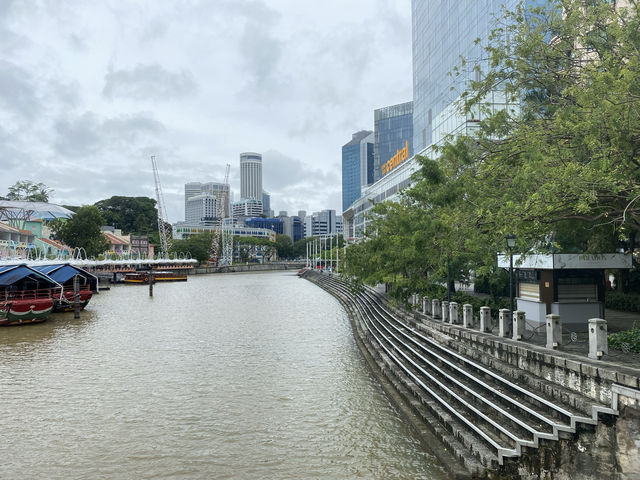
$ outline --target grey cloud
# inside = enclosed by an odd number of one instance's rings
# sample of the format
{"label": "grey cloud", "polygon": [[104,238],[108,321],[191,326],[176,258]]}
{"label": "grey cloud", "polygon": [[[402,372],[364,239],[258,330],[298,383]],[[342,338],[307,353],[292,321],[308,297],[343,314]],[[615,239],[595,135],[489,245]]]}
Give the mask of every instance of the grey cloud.
{"label": "grey cloud", "polygon": [[158,18],[155,18],[145,25],[139,38],[144,41],[152,41],[164,37],[167,33],[169,29],[168,23]]}
{"label": "grey cloud", "polygon": [[91,112],[87,112],[80,116],[72,119],[61,119],[56,122],[55,127],[57,136],[54,146],[57,153],[72,157],[79,157],[92,155],[102,150],[125,149],[130,149],[148,137],[154,138],[158,134],[165,130],[163,124],[143,114],[113,118],[102,120],[95,114]]}
{"label": "grey cloud", "polygon": [[109,70],[105,77],[105,85],[102,93],[106,98],[111,99],[118,97],[143,100],[153,99],[158,100],[186,97],[196,92],[197,84],[191,72],[184,70],[178,73],[171,72],[156,64],[151,65],[139,65],[130,70]]}
{"label": "grey cloud", "polygon": [[335,183],[339,181],[338,177],[335,172],[331,171],[327,172],[323,164],[322,168],[312,169],[300,160],[289,157],[275,150],[270,150],[263,153],[263,185],[266,190],[279,191],[297,184],[309,184],[319,186],[331,183]]}
{"label": "grey cloud", "polygon": [[0,105],[17,115],[32,118],[40,109],[40,101],[36,94],[36,87],[34,84],[32,75],[27,71],[17,65],[7,61],[0,60]]}

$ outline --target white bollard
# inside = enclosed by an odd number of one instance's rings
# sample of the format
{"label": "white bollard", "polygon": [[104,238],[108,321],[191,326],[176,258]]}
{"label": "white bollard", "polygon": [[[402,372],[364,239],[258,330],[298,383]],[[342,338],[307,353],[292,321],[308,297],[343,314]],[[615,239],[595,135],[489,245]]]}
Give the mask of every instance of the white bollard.
{"label": "white bollard", "polygon": [[507,337],[508,333],[510,320],[509,317],[509,313],[510,313],[509,309],[499,309],[499,337]]}
{"label": "white bollard", "polygon": [[525,325],[526,317],[524,311],[513,311],[513,326],[512,333],[513,331],[512,338],[514,340],[521,340],[524,334],[525,330]]}
{"label": "white bollard", "polygon": [[449,305],[449,322],[452,324],[459,324],[459,318],[458,303],[456,302],[451,302]]}
{"label": "white bollard", "polygon": [[603,356],[608,354],[607,329],[607,324],[606,320],[597,318],[588,319],[589,337],[589,350],[588,357],[594,359],[599,359]]}
{"label": "white bollard", "polygon": [[562,344],[562,326],[560,316],[555,314],[547,314],[546,317],[546,347],[548,348],[555,349]]}
{"label": "white bollard", "polygon": [[480,332],[492,332],[492,324],[490,311],[490,307],[486,306],[482,306],[480,309]]}
{"label": "white bollard", "polygon": [[434,319],[438,319],[441,318],[441,305],[439,300],[437,299],[433,299],[432,302],[432,315]]}
{"label": "white bollard", "polygon": [[442,321],[446,323],[448,323],[449,319],[449,302],[447,301],[442,301]]}
{"label": "white bollard", "polygon": [[467,328],[471,328],[473,325],[473,306],[469,304],[464,304],[463,307],[463,327]]}

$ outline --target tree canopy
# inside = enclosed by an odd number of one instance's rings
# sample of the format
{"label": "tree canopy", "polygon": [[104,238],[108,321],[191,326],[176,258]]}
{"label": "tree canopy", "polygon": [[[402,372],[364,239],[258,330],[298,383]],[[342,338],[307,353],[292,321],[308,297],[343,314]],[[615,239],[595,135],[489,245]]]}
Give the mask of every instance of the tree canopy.
{"label": "tree canopy", "polygon": [[54,234],[55,238],[74,248],[84,248],[88,257],[96,257],[104,252],[108,249],[108,245],[100,229],[105,222],[96,206],[84,206],[79,208],[72,218],[64,220],[57,219],[51,222],[51,227]]}
{"label": "tree canopy", "polygon": [[37,202],[48,202],[50,196],[53,191],[52,189],[48,187],[42,182],[38,183],[28,180],[22,180],[17,182],[8,189],[8,192],[5,198],[8,200],[17,201],[17,200]]}
{"label": "tree canopy", "polygon": [[101,213],[106,223],[105,224],[121,229],[124,234],[129,234],[131,233],[143,235],[157,232],[157,217],[156,200],[146,197],[137,197],[113,196],[110,198],[96,202],[95,205]]}
{"label": "tree canopy", "polygon": [[[558,0],[528,11],[522,6],[507,14],[490,36],[485,62],[474,63],[477,74],[458,104],[464,122],[463,134],[448,138],[418,159],[420,169],[399,203],[375,205],[366,241],[349,248],[347,259],[348,273],[371,283],[394,280],[398,285],[415,290],[443,283],[448,276],[463,278],[472,271],[479,275],[495,273],[496,252],[505,251],[505,235],[515,233],[519,252],[611,252],[621,246],[633,252],[640,230],[640,44],[639,3],[631,1],[628,8],[617,8],[605,1]],[[461,74],[472,62],[466,60],[454,74]]]}

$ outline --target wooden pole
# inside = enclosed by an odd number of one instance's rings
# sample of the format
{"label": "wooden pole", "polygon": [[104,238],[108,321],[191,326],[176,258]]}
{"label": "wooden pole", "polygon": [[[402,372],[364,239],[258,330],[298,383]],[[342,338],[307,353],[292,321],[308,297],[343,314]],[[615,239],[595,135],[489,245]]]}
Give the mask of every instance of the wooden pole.
{"label": "wooden pole", "polygon": [[74,319],[78,319],[80,316],[79,287],[79,277],[80,276],[76,275],[73,280],[74,296]]}
{"label": "wooden pole", "polygon": [[152,297],[153,297],[153,270],[150,270],[148,275],[149,289],[149,296]]}

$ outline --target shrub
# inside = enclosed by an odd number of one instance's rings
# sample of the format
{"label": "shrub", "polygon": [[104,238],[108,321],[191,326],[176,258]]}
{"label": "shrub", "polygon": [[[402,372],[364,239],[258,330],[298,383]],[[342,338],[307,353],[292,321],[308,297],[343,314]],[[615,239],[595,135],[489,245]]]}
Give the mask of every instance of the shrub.
{"label": "shrub", "polygon": [[615,291],[607,291],[605,295],[605,307],[610,309],[634,312],[640,312],[640,294],[630,293],[626,293]]}
{"label": "shrub", "polygon": [[617,333],[609,334],[608,337],[608,346],[612,349],[635,353],[640,353],[640,327],[634,327],[633,329]]}

